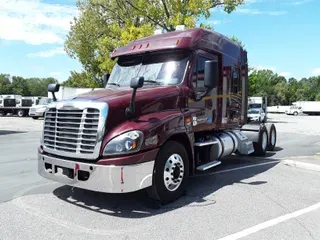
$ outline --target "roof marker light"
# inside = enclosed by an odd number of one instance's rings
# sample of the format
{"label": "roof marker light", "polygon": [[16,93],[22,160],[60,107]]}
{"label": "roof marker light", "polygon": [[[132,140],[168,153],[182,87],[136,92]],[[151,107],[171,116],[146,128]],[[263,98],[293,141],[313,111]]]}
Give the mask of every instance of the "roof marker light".
{"label": "roof marker light", "polygon": [[179,39],[177,40],[176,41],[176,45],[178,45],[180,41]]}
{"label": "roof marker light", "polygon": [[133,50],[137,47],[135,46],[133,46],[132,49]]}
{"label": "roof marker light", "polygon": [[146,48],[150,47],[149,46],[149,43],[147,43]]}
{"label": "roof marker light", "polygon": [[139,49],[141,49],[143,45],[141,44],[140,43]]}

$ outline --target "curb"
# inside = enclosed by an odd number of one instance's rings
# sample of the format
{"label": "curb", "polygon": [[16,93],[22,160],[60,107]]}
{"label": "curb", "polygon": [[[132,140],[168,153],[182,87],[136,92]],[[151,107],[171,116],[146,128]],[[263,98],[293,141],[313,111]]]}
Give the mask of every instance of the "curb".
{"label": "curb", "polygon": [[284,160],[283,163],[288,166],[300,168],[307,170],[313,171],[320,172],[320,165],[319,165],[308,163],[298,161],[290,160]]}

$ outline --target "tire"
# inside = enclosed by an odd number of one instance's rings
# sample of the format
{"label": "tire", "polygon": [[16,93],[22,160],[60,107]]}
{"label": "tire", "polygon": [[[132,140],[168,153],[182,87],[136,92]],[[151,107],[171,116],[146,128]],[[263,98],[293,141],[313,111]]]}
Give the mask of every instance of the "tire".
{"label": "tire", "polygon": [[276,144],[277,138],[277,134],[276,129],[274,124],[268,124],[267,126],[266,124],[268,135],[268,139],[267,150],[270,151],[274,151]]}
{"label": "tire", "polygon": [[296,116],[298,115],[298,112],[294,112],[293,115]]}
{"label": "tire", "polygon": [[25,114],[24,110],[21,109],[17,111],[17,115],[20,117],[24,117],[25,115]]}
{"label": "tire", "polygon": [[[153,177],[152,186],[148,189],[148,193],[150,197],[158,201],[162,204],[167,204],[179,198],[184,192],[186,187],[189,174],[189,159],[188,154],[186,150],[183,145],[175,141],[169,141],[163,145],[158,154],[155,161],[155,166],[153,172]],[[170,187],[169,183],[172,183],[170,191]],[[165,182],[168,183],[168,188],[165,183]],[[175,162],[177,165],[173,166]]]}
{"label": "tire", "polygon": [[254,151],[253,155],[258,156],[265,156],[267,150],[268,140],[268,134],[267,129],[265,125],[261,125],[260,129],[258,134],[259,134],[258,138],[258,142],[253,142],[254,150]]}
{"label": "tire", "polygon": [[35,116],[31,117],[36,120],[37,119],[40,117]]}

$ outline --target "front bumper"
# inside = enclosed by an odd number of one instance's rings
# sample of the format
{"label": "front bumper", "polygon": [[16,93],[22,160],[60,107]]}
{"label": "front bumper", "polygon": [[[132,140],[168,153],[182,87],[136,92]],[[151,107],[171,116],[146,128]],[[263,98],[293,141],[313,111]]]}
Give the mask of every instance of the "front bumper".
{"label": "front bumper", "polygon": [[35,116],[42,117],[44,114],[44,112],[41,112],[29,111],[29,116]]}
{"label": "front bumper", "polygon": [[112,193],[120,193],[133,192],[148,187],[152,185],[152,176],[154,164],[154,160],[138,164],[121,166],[92,164],[73,161],[69,161],[53,157],[38,153],[38,172],[41,176],[54,181],[84,189],[101,192]]}

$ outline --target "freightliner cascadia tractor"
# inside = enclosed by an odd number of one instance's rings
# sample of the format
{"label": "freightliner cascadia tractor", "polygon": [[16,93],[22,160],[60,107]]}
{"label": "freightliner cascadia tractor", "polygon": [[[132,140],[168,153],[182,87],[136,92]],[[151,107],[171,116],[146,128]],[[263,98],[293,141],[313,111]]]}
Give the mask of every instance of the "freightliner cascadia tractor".
{"label": "freightliner cascadia tractor", "polygon": [[[247,123],[248,95],[248,77],[247,54],[238,44],[218,33],[203,29],[191,29],[160,34],[137,40],[113,51],[110,58],[118,60],[109,76],[104,78],[105,89],[82,94],[68,100],[54,102],[46,109],[43,132],[38,150],[38,171],[41,176],[64,184],[94,191],[113,193],[125,193],[145,189],[152,198],[163,204],[176,200],[187,188],[188,177],[201,173],[219,165],[224,157],[234,154],[264,156],[266,152],[274,150],[276,142],[276,129],[273,124],[263,123]],[[48,85],[48,90],[53,94],[59,90],[59,85]]]}

